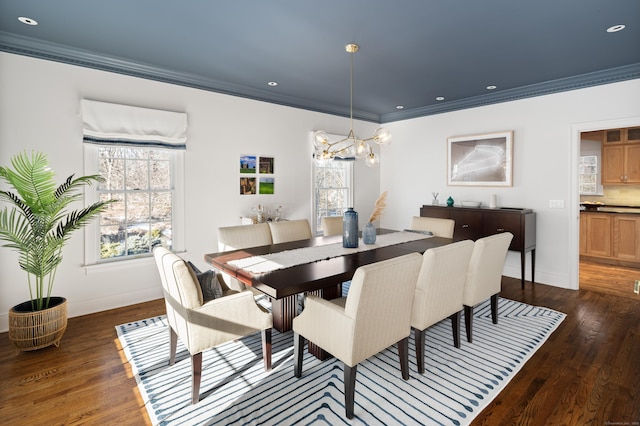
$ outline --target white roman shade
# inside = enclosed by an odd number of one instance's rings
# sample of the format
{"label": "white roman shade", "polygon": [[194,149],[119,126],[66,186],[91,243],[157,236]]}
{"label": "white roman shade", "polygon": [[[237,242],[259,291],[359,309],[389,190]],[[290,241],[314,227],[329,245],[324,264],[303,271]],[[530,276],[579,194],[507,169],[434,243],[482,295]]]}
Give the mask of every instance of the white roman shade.
{"label": "white roman shade", "polygon": [[174,112],[82,99],[81,103],[83,124],[83,139],[85,143],[108,145],[151,147],[186,150],[187,113]]}

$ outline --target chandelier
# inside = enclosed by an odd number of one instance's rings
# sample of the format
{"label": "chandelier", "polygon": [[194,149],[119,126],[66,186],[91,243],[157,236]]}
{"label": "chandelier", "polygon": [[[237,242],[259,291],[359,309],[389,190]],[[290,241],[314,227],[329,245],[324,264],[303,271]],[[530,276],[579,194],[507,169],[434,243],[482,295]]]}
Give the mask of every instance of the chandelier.
{"label": "chandelier", "polygon": [[389,145],[392,137],[390,132],[385,128],[378,128],[372,137],[365,139],[360,139],[355,136],[353,129],[353,55],[360,47],[356,44],[348,44],[344,47],[350,55],[350,130],[347,137],[334,142],[330,142],[327,134],[323,131],[317,131],[313,132],[313,141],[315,149],[314,158],[319,162],[323,162],[333,160],[337,157],[344,159],[349,158],[364,159],[366,164],[370,167],[374,167],[379,163],[379,159],[372,150],[371,141],[381,146]]}

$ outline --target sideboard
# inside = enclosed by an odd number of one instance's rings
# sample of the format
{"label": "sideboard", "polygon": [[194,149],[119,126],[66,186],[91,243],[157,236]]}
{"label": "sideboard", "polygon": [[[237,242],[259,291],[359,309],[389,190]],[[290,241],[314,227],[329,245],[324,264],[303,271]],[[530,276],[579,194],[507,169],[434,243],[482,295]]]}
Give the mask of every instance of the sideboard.
{"label": "sideboard", "polygon": [[453,239],[458,240],[469,239],[473,240],[498,233],[505,232],[512,232],[513,238],[509,250],[521,252],[521,284],[523,289],[525,284],[525,256],[527,252],[531,252],[531,283],[535,282],[536,219],[536,213],[530,209],[505,207],[499,208],[467,207],[453,207],[434,205],[423,205],[420,209],[420,216],[425,217],[447,218],[455,220],[455,225]]}

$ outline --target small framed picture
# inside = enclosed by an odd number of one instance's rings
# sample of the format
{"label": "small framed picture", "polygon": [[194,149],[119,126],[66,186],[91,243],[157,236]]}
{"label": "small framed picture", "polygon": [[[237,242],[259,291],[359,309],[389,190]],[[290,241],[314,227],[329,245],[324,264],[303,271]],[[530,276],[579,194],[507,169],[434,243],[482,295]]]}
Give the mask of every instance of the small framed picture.
{"label": "small framed picture", "polygon": [[241,177],[240,180],[240,195],[252,195],[256,194],[256,178],[254,177]]}
{"label": "small framed picture", "polygon": [[268,195],[274,194],[274,178],[272,177],[260,177],[259,180],[259,194],[270,194]]}
{"label": "small framed picture", "polygon": [[255,174],[256,172],[256,156],[248,155],[240,155],[240,173]]}
{"label": "small framed picture", "polygon": [[274,158],[272,157],[264,157],[260,156],[259,159],[259,173],[264,174],[273,174],[274,172]]}

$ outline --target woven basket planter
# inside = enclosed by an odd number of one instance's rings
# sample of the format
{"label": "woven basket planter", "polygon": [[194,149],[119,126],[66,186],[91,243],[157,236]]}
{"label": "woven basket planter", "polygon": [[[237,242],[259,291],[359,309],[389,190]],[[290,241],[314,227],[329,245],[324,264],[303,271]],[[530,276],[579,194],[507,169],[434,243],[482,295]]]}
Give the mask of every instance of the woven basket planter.
{"label": "woven basket planter", "polygon": [[58,347],[61,339],[67,327],[67,299],[60,297],[50,297],[50,308],[39,311],[31,312],[31,302],[24,302],[11,308],[9,312],[9,338],[11,342],[18,350],[25,351],[35,350],[54,345]]}

